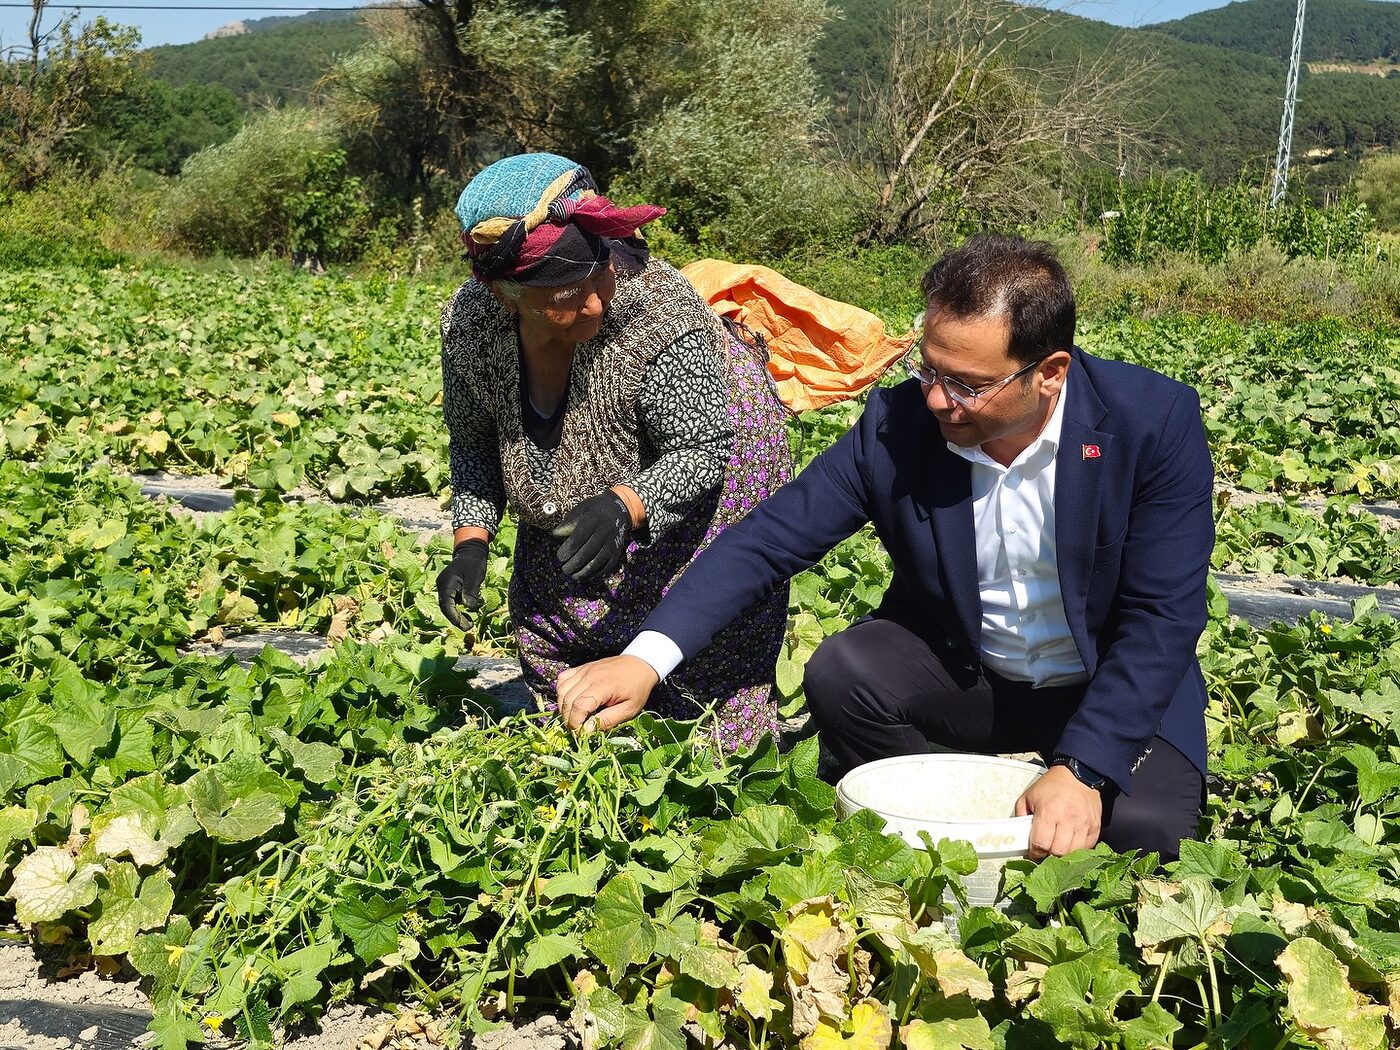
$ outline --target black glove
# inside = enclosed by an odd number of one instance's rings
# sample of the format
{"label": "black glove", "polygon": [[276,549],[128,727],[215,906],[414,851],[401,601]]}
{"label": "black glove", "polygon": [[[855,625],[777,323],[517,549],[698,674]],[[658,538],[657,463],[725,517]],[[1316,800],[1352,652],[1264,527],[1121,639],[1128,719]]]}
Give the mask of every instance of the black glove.
{"label": "black glove", "polygon": [[450,564],[439,574],[436,582],[440,609],[449,622],[464,631],[469,630],[469,624],[458,609],[458,602],[471,612],[480,606],[480,590],[485,577],[489,552],[486,540],[475,538],[462,541],[455,546]]}
{"label": "black glove", "polygon": [[621,564],[631,531],[631,516],[625,504],[615,492],[607,490],[576,505],[551,535],[564,540],[556,553],[564,572],[580,582],[589,582],[611,574]]}

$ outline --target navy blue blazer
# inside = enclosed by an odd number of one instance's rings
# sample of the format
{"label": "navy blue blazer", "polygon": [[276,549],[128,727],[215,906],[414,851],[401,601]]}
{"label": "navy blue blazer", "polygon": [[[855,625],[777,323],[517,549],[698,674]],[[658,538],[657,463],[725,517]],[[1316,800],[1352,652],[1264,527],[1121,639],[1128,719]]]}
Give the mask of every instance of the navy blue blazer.
{"label": "navy blue blazer", "polygon": [[[1068,625],[1090,678],[1083,701],[1063,732],[1058,750],[1083,761],[1130,793],[1133,771],[1156,733],[1205,771],[1205,686],[1194,650],[1206,622],[1205,581],[1214,541],[1213,474],[1197,394],[1192,388],[1143,367],[1096,358],[1075,347],[1070,365],[1055,490],[1058,572]],[[893,562],[893,577],[876,615],[897,619],[954,659],[979,667],[980,610],[969,462],[949,450],[915,380],[872,391],[859,422],[796,477],[719,536],[674,585],[641,627],[670,637],[687,658],[701,651],[732,619],[870,521]]]}

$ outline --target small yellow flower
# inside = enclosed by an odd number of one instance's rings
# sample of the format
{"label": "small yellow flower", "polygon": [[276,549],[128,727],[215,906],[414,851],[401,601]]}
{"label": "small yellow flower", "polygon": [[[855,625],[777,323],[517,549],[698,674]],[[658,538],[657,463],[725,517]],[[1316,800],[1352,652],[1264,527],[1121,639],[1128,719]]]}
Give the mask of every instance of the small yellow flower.
{"label": "small yellow flower", "polygon": [[243,981],[250,984],[256,982],[261,974],[251,965],[246,965],[241,975]]}
{"label": "small yellow flower", "polygon": [[279,880],[274,877],[265,880],[265,887],[269,890],[274,892],[279,888],[280,884]]}
{"label": "small yellow flower", "polygon": [[654,830],[654,823],[644,814],[638,817],[638,825],[641,831],[648,833]]}
{"label": "small yellow flower", "polygon": [[557,781],[555,785],[557,794],[567,794],[572,787],[572,782],[564,779],[562,779]]}
{"label": "small yellow flower", "polygon": [[1332,632],[1332,627],[1328,624],[1322,624],[1319,629],[1321,633],[1325,635],[1330,635]]}
{"label": "small yellow flower", "polygon": [[185,946],[174,944],[168,944],[165,946],[168,957],[168,964],[173,965],[178,962],[185,950]]}
{"label": "small yellow flower", "polygon": [[208,910],[203,917],[202,921],[206,924],[213,921],[217,914],[217,907]]}
{"label": "small yellow flower", "polygon": [[536,814],[544,821],[553,821],[557,815],[557,811],[555,806],[542,804],[535,807]]}
{"label": "small yellow flower", "polygon": [[223,1015],[216,1014],[212,1014],[205,1017],[202,1022],[207,1027],[211,1033],[217,1034],[226,1019]]}

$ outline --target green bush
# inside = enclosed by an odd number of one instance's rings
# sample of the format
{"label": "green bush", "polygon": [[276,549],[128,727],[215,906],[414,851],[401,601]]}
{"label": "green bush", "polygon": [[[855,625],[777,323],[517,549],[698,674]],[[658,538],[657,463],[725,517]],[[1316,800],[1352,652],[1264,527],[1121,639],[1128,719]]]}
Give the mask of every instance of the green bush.
{"label": "green bush", "polygon": [[1387,153],[1368,157],[1361,162],[1360,171],[1355,181],[1355,191],[1358,198],[1371,211],[1377,229],[1400,232],[1400,153]]}
{"label": "green bush", "polygon": [[1319,208],[1305,197],[1268,214],[1268,236],[1291,260],[1303,256],[1326,259],[1357,256],[1365,249],[1366,237],[1373,225],[1367,206],[1353,198],[1345,198],[1325,208]]}
{"label": "green bush", "polygon": [[1141,263],[1157,261],[1172,253],[1182,253],[1208,261],[1221,261],[1229,252],[1254,247],[1264,234],[1264,216],[1256,195],[1240,186],[1216,190],[1203,185],[1198,175],[1187,174],[1122,186],[1116,209],[1107,213],[1102,251],[1109,261]]}
{"label": "green bush", "polygon": [[187,161],[163,211],[163,222],[176,241],[198,251],[246,255],[288,251],[292,245],[294,201],[314,188],[313,159],[334,152],[338,147],[336,127],[307,109],[268,110],[250,119],[230,141],[201,151]]}
{"label": "green bush", "polygon": [[293,252],[322,261],[339,261],[351,254],[352,246],[362,239],[363,228],[369,216],[369,207],[361,178],[343,176],[346,155],[342,149],[312,155],[307,159],[303,189],[287,198],[290,246]]}
{"label": "green bush", "polygon": [[162,247],[154,222],[155,209],[164,189],[161,180],[124,169],[111,169],[93,175],[70,170],[61,171],[29,191],[0,191],[0,269],[11,270],[73,265],[88,269],[99,269],[118,264],[131,254],[147,254]]}

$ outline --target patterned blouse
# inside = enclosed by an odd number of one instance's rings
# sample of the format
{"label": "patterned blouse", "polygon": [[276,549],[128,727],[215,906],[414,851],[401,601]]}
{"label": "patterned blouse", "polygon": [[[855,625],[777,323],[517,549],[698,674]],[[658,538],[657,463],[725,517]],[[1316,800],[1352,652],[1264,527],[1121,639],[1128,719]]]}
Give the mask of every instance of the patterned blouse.
{"label": "patterned blouse", "polygon": [[[692,331],[679,337],[654,357],[645,370],[639,403],[644,466],[636,476],[623,482],[635,490],[646,509],[647,521],[635,538],[646,545],[684,517],[693,504],[721,481],[733,435],[727,412],[727,395],[720,362],[708,332]],[[495,534],[507,502],[494,420],[455,361],[454,347],[443,343],[443,404],[449,439],[453,496],[452,527],[476,526]],[[553,473],[556,450],[539,446],[532,440],[527,445],[530,469],[541,486],[546,488]]]}

